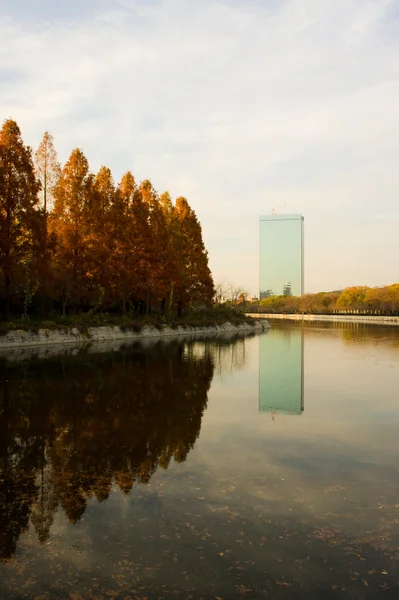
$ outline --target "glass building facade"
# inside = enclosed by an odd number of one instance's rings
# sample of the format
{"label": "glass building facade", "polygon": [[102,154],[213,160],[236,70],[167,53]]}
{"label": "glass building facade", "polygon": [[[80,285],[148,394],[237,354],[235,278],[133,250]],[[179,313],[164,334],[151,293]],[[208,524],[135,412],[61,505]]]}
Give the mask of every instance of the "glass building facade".
{"label": "glass building facade", "polygon": [[273,328],[259,337],[260,351],[259,388],[259,411],[274,414],[280,414],[301,415],[304,409],[304,337],[302,328],[283,327],[279,328]]}
{"label": "glass building facade", "polygon": [[303,245],[304,237],[304,219],[302,215],[280,215],[260,216],[259,249],[260,276],[259,280],[260,292],[260,299],[274,295],[289,295],[298,296],[304,293]]}

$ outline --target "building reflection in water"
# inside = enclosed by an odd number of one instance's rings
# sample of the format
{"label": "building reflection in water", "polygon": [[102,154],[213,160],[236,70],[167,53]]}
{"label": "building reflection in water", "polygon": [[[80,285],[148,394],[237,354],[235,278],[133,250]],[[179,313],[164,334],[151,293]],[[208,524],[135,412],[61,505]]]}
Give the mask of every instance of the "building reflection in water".
{"label": "building reflection in water", "polygon": [[259,339],[260,352],[259,369],[259,412],[269,412],[273,419],[276,414],[301,415],[304,409],[304,334],[302,329],[275,327],[261,335]]}

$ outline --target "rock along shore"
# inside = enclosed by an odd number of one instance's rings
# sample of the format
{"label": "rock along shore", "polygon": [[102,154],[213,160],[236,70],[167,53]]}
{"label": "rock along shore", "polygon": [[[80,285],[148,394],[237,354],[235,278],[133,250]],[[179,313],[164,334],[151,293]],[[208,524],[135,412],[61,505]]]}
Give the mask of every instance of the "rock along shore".
{"label": "rock along shore", "polygon": [[256,321],[252,324],[244,323],[237,325],[227,322],[221,325],[203,326],[180,326],[173,328],[166,326],[159,328],[152,326],[144,326],[140,331],[130,328],[115,326],[88,327],[84,330],[76,328],[28,330],[12,330],[0,336],[0,351],[8,349],[39,346],[69,345],[86,344],[94,342],[139,340],[147,338],[160,338],[187,335],[210,334],[259,331],[271,328],[266,319]]}

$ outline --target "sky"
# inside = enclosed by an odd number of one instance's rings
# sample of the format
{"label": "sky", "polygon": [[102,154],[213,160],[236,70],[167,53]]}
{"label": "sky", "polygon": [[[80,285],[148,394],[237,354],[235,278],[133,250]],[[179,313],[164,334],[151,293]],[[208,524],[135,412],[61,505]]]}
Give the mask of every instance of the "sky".
{"label": "sky", "polygon": [[51,132],[62,164],[74,148],[81,147],[95,173],[103,163],[111,168],[116,182],[129,168],[138,182],[148,178],[159,193],[168,190],[173,198],[185,195],[200,220],[215,282],[233,283],[253,294],[258,294],[258,241],[259,215],[272,212],[301,213],[305,216],[305,292],[336,290],[351,285],[384,285],[399,281],[399,0],[171,0],[0,0],[0,120],[12,118],[19,123],[25,143],[36,149],[46,129]]}

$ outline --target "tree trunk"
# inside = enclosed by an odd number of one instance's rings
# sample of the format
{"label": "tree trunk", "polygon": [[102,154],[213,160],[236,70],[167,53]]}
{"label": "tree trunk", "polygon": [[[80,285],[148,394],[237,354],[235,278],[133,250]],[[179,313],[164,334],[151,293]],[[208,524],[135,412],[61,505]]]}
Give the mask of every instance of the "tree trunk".
{"label": "tree trunk", "polygon": [[62,314],[63,318],[66,318],[66,308],[67,300],[67,296],[64,296],[62,300],[62,304],[63,312]]}
{"label": "tree trunk", "polygon": [[5,292],[4,311],[5,319],[8,321],[10,318],[10,304],[11,282],[11,278],[9,274],[6,274],[5,279]]}
{"label": "tree trunk", "polygon": [[147,316],[151,311],[150,310],[150,293],[148,290],[147,294],[146,303],[146,312]]}

